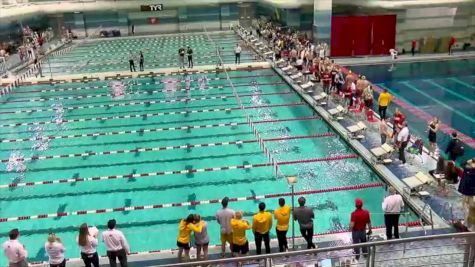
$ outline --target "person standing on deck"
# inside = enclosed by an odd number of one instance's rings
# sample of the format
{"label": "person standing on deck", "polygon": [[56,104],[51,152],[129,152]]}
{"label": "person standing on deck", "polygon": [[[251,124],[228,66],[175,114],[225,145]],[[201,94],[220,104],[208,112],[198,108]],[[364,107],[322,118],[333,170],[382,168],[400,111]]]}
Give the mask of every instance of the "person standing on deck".
{"label": "person standing on deck", "polygon": [[[351,213],[350,224],[350,228],[352,235],[353,244],[363,243],[367,242],[367,235],[372,235],[371,225],[370,214],[367,210],[362,208],[363,206],[363,201],[360,199],[356,199],[355,204],[356,210]],[[360,256],[360,248],[355,248],[354,251],[356,260],[359,260]],[[363,255],[367,255],[368,251],[367,252],[367,247],[362,247]],[[368,232],[366,232],[366,228],[368,228]]]}
{"label": "person standing on deck", "polygon": [[134,62],[134,54],[133,56],[132,51],[129,50],[128,61],[129,59],[129,67],[131,72],[135,72],[136,70]]}
{"label": "person standing on deck", "polygon": [[116,259],[118,259],[121,267],[128,267],[127,259],[127,255],[131,252],[130,251],[129,245],[124,235],[121,231],[115,229],[116,225],[116,221],[117,220],[113,219],[108,221],[107,225],[108,229],[102,233],[102,237],[107,251],[107,255],[109,259],[109,265],[112,267],[117,267]]}
{"label": "person standing on deck", "polygon": [[415,39],[414,38],[411,42],[411,53],[413,57],[415,55],[415,51],[417,43]]}
{"label": "person standing on deck", "polygon": [[457,158],[464,155],[464,148],[463,144],[458,138],[457,132],[454,132],[451,134],[452,138],[445,152],[449,155],[449,159],[453,161],[456,161]]}
{"label": "person standing on deck", "polygon": [[386,118],[386,112],[389,105],[391,101],[392,96],[390,94],[387,89],[383,89],[383,93],[380,94],[378,100],[378,109],[380,117],[381,118]]}
{"label": "person standing on deck", "polygon": [[313,241],[313,236],[314,228],[313,226],[314,214],[313,210],[305,206],[306,201],[304,197],[300,197],[298,200],[299,206],[293,212],[293,216],[294,220],[297,220],[300,226],[300,230],[301,234],[307,242],[307,248],[310,249],[315,248]]}
{"label": "person standing on deck", "polygon": [[180,69],[185,68],[184,61],[185,54],[185,50],[182,46],[181,49],[180,47],[178,51],[179,57],[179,67]]}
{"label": "person standing on deck", "polygon": [[20,233],[18,229],[12,229],[9,233],[9,240],[5,241],[2,246],[4,254],[8,260],[9,264],[8,267],[28,267],[27,256],[28,258],[28,253],[24,245],[19,242],[18,239]]}
{"label": "person standing on deck", "polygon": [[189,68],[193,68],[193,51],[189,45],[187,48],[188,65]]}
{"label": "person standing on deck", "polygon": [[[393,232],[394,234],[394,238],[399,239],[399,219],[400,215],[403,210],[404,206],[404,202],[402,198],[395,189],[392,185],[389,189],[390,195],[385,198],[382,204],[382,208],[384,212],[384,216],[386,231],[387,240],[393,239]],[[394,227],[394,232],[392,231]]]}
{"label": "person standing on deck", "polygon": [[269,232],[272,226],[272,217],[271,212],[265,211],[266,205],[262,202],[258,204],[259,212],[253,216],[253,220],[252,227],[255,238],[256,252],[257,256],[261,254],[261,249],[262,241],[264,241],[265,248],[266,254],[270,254],[270,237]]}
{"label": "person standing on deck", "polygon": [[240,57],[242,49],[240,45],[238,44],[236,44],[235,51],[235,64],[240,64]]}
{"label": "person standing on deck", "polygon": [[409,129],[408,128],[407,123],[405,120],[402,124],[402,129],[397,134],[396,141],[396,145],[399,149],[399,159],[401,162],[401,166],[404,166],[406,162],[405,153],[405,149],[407,146],[410,139]]}
{"label": "person standing on deck", "polygon": [[140,51],[139,66],[140,71],[144,71],[144,56],[142,51]]}
{"label": "person standing on deck", "polygon": [[279,248],[279,252],[284,252],[288,250],[287,238],[286,235],[289,227],[289,223],[291,211],[291,209],[289,206],[285,205],[285,199],[283,198],[279,198],[278,203],[279,201],[279,208],[274,211],[274,218],[275,218],[277,222],[276,229],[276,234],[278,241]]}
{"label": "person standing on deck", "polygon": [[228,197],[224,197],[221,202],[222,206],[222,209],[218,210],[216,214],[216,219],[220,227],[221,250],[221,256],[224,257],[226,248],[226,241],[230,246],[230,250],[233,251],[233,234],[231,226],[231,220],[235,215],[234,210],[228,208],[228,203],[229,199]]}

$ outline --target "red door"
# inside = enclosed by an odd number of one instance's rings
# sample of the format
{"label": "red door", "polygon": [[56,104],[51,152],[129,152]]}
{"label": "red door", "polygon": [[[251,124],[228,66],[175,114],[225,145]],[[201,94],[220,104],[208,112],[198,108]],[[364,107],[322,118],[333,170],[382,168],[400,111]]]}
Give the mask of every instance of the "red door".
{"label": "red door", "polygon": [[396,25],[396,15],[382,15],[378,16],[370,16],[371,38],[371,55],[378,55],[389,54],[389,50],[395,47]]}
{"label": "red door", "polygon": [[366,55],[370,54],[371,43],[370,28],[370,20],[368,16],[352,16],[354,17],[349,17],[350,21],[350,33],[352,40],[351,49],[352,47],[352,56]]}
{"label": "red door", "polygon": [[352,41],[352,37],[350,31],[350,20],[346,17],[336,16],[332,17],[331,38],[331,56],[351,56],[352,52],[352,46],[351,48]]}

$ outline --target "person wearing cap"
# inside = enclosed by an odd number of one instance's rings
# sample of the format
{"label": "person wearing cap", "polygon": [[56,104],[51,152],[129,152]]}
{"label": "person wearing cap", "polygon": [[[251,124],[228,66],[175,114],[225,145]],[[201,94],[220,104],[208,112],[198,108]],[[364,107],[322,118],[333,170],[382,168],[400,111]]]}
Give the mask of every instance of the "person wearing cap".
{"label": "person wearing cap", "polygon": [[279,201],[279,208],[274,211],[274,218],[275,218],[277,222],[276,229],[276,233],[278,241],[279,248],[279,252],[284,252],[289,249],[288,248],[287,240],[286,235],[289,227],[289,223],[291,211],[291,209],[289,206],[285,205],[285,199],[283,198],[279,198],[278,203]]}
{"label": "person wearing cap", "polygon": [[252,227],[246,220],[242,219],[243,214],[242,210],[235,213],[233,220],[231,218],[230,224],[232,231],[232,244],[233,244],[232,248],[233,256],[246,255],[249,251],[249,245],[248,241],[246,237],[246,230],[252,229]]}
{"label": "person wearing cap", "polygon": [[127,267],[128,263],[127,262],[127,256],[130,252],[129,245],[123,233],[115,228],[117,220],[113,219],[108,221],[107,225],[109,229],[102,233],[102,237],[107,251],[107,255],[109,259],[110,267],[117,267],[116,259],[118,259],[120,263],[121,267]]}
{"label": "person wearing cap", "polygon": [[9,233],[9,239],[3,243],[3,250],[4,254],[8,260],[9,264],[8,267],[28,267],[27,259],[28,253],[24,245],[19,242],[18,239],[20,233],[18,229],[12,229]]}
{"label": "person wearing cap", "polygon": [[233,238],[233,234],[230,222],[235,215],[235,211],[229,208],[228,207],[229,197],[224,197],[221,202],[222,208],[217,211],[216,215],[216,219],[220,227],[221,250],[222,257],[226,256],[225,255],[226,247],[226,243],[229,243],[231,252],[232,250]]}
{"label": "person wearing cap", "polygon": [[[365,209],[363,209],[363,200],[357,198],[355,201],[355,205],[356,209],[351,214],[350,224],[350,228],[352,235],[353,244],[363,243],[367,242],[367,236],[372,234],[371,226],[370,213]],[[354,248],[355,258],[358,260],[360,257],[360,248]],[[363,247],[363,254],[366,255],[367,253],[367,247]],[[368,232],[366,232],[366,227],[368,227]]]}
{"label": "person wearing cap", "polygon": [[267,254],[271,253],[270,252],[270,239],[269,232],[272,226],[272,213],[265,211],[266,205],[262,202],[258,204],[259,212],[253,216],[253,220],[252,227],[255,238],[256,251],[257,255],[261,255],[261,249],[262,241],[264,240],[265,249]]}
{"label": "person wearing cap", "polygon": [[[398,193],[393,187],[389,187],[389,191],[390,195],[385,198],[382,204],[382,208],[384,212],[384,217],[386,229],[386,235],[388,240],[392,239],[394,232],[394,234],[394,238],[399,239],[399,233],[398,229],[399,223],[399,219],[400,215],[403,210],[404,206],[404,202],[402,198]],[[394,227],[394,231],[393,233],[393,229]]]}
{"label": "person wearing cap", "polygon": [[65,249],[63,244],[62,243],[60,238],[54,235],[56,234],[52,233],[48,236],[47,242],[45,244],[45,250],[49,258],[49,261],[50,267],[65,267],[66,263],[66,261],[64,255]]}
{"label": "person wearing cap", "polygon": [[307,248],[310,249],[315,248],[315,245],[313,243],[313,226],[314,214],[313,210],[305,206],[306,201],[304,197],[301,197],[298,199],[299,207],[295,208],[293,212],[293,216],[294,220],[297,220],[300,226],[300,231],[302,236],[303,236],[307,243]]}

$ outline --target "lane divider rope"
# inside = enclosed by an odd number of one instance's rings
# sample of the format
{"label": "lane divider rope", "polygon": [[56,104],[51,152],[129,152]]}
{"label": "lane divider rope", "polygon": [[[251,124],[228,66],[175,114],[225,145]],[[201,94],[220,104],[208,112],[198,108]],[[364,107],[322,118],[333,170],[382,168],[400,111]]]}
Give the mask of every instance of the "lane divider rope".
{"label": "lane divider rope", "polygon": [[[248,144],[258,142],[258,140],[239,140],[235,141],[221,142],[214,143],[192,144],[171,146],[159,147],[153,147],[141,148],[118,150],[107,151],[99,152],[94,152],[76,153],[57,155],[41,156],[37,156],[27,157],[17,160],[19,161],[30,161],[45,160],[63,158],[86,157],[91,156],[106,155],[117,154],[136,153],[145,152],[160,151],[182,149],[187,149],[203,147],[233,145]],[[328,137],[335,136],[335,133],[327,133],[319,134],[300,136],[290,136],[286,137],[274,138],[262,139],[266,142],[271,142],[287,140],[308,139],[313,138]],[[10,161],[9,159],[2,159],[0,162],[2,163],[6,163]]]}
{"label": "lane divider rope", "polygon": [[[147,129],[131,130],[115,132],[90,133],[86,134],[64,135],[63,137],[57,136],[49,136],[42,138],[35,138],[6,139],[0,140],[0,143],[18,142],[39,140],[52,139],[60,139],[81,137],[92,136],[113,135],[136,133],[155,132],[171,130],[182,130],[202,128],[206,128],[230,126],[241,125],[246,123],[223,123],[221,124],[200,125],[194,126],[185,126],[161,128]],[[176,114],[185,114],[205,112],[227,111],[231,109],[226,108],[224,109],[218,109],[202,110],[194,112],[190,111],[155,113],[145,114],[127,115],[93,118],[86,118],[67,120],[61,121],[67,123],[75,122],[98,121],[103,121],[113,119],[122,119],[146,117],[151,117]],[[41,121],[37,122],[16,123],[0,125],[0,127],[10,127],[23,126],[38,125],[55,124],[55,122],[49,121]],[[298,120],[306,120],[310,118],[318,118],[313,116],[311,117],[306,117],[287,119],[262,121],[262,123],[269,122],[276,122]],[[304,103],[295,103],[291,104],[270,105],[266,107],[277,107],[300,106]],[[247,109],[263,107],[265,106],[252,106]]]}
{"label": "lane divider rope", "polygon": [[[85,106],[69,107],[63,108],[68,110],[81,109],[86,109],[98,107],[105,107],[107,108],[112,107],[140,105],[167,103],[179,103],[206,100],[221,100],[235,97],[232,95],[227,96],[215,96],[211,97],[191,98],[174,99],[164,100],[139,101],[123,103],[119,103],[110,105],[93,105]],[[135,115],[112,116],[104,117],[85,118],[77,119],[69,119],[71,120],[63,119],[60,123],[74,122],[95,121],[103,121],[113,119],[134,118],[143,117],[144,114],[141,115],[137,114]],[[22,122],[14,123],[0,124],[0,127],[10,127],[27,126],[36,125],[57,124],[57,121],[37,121],[33,122]],[[259,95],[287,95],[293,92],[281,92],[279,93],[264,93]],[[252,94],[246,94],[245,96],[252,96]]]}
{"label": "lane divider rope", "polygon": [[[0,189],[19,187],[37,186],[42,185],[54,184],[73,183],[91,181],[99,181],[121,179],[128,179],[170,175],[181,174],[188,174],[206,172],[212,172],[229,170],[240,169],[247,169],[273,166],[274,162],[262,163],[241,165],[218,167],[203,168],[197,169],[192,169],[169,171],[162,171],[143,173],[135,173],[116,175],[99,176],[84,178],[75,178],[51,180],[43,181],[31,182],[13,183],[0,185]],[[358,155],[354,154],[343,154],[345,155],[340,155],[317,158],[278,162],[275,164],[282,165],[288,165],[320,162],[335,161],[358,158]]]}
{"label": "lane divider rope", "polygon": [[[216,204],[221,202],[220,198],[219,199],[206,200],[185,202],[147,205],[99,209],[91,210],[84,210],[68,212],[63,212],[47,214],[29,215],[25,216],[9,217],[0,218],[0,223],[6,222],[50,218],[55,218],[71,216],[77,216],[91,214],[97,214],[117,212],[132,211],[152,209],[159,209],[176,207],[193,206],[211,204]],[[347,186],[313,190],[293,192],[295,196],[308,195],[342,191],[360,190],[370,188],[383,187],[386,185],[382,183],[372,183],[368,184]],[[229,202],[236,202],[254,200],[266,199],[283,197],[287,197],[293,194],[289,192],[284,193],[276,193],[264,195],[240,197],[235,197],[229,198]]]}

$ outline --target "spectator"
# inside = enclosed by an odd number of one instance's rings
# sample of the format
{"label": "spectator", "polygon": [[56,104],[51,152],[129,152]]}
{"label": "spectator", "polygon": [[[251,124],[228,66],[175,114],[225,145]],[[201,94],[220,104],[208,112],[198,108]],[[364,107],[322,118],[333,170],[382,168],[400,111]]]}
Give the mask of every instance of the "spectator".
{"label": "spectator", "polygon": [[118,259],[120,263],[121,267],[127,267],[128,263],[127,262],[127,256],[130,252],[129,245],[124,235],[121,231],[115,229],[116,225],[116,221],[117,220],[113,219],[108,221],[107,225],[108,229],[102,233],[102,237],[107,251],[107,255],[109,259],[109,263],[111,267],[117,267],[116,259]]}
{"label": "spectator", "polygon": [[[384,217],[386,229],[386,235],[388,240],[392,239],[394,233],[394,238],[399,239],[399,219],[400,215],[403,210],[404,206],[404,202],[402,198],[398,193],[393,187],[389,187],[389,191],[390,195],[385,198],[382,204],[382,208],[384,212]],[[394,227],[394,232],[393,230]]]}
{"label": "spectator", "polygon": [[20,233],[18,229],[12,229],[9,233],[9,239],[3,243],[3,250],[4,254],[8,260],[9,264],[8,267],[28,267],[27,257],[28,253],[24,245],[19,242],[18,239]]}
{"label": "spectator", "polygon": [[[207,230],[207,222],[203,221],[200,215],[196,214],[194,215],[195,219],[195,223],[196,222],[201,225],[203,231],[199,232],[194,232],[195,242],[196,247],[197,251],[197,259],[200,260],[207,260],[208,258],[208,254],[209,238]],[[203,257],[201,257],[201,251],[203,251]]]}
{"label": "spectator", "polygon": [[252,228],[250,224],[245,220],[242,219],[243,213],[242,211],[238,211],[233,218],[230,223],[232,231],[233,240],[232,241],[232,246],[233,256],[238,256],[238,255],[242,256],[246,255],[249,251],[249,244],[246,237],[246,231]]}
{"label": "spectator", "polygon": [[323,89],[325,93],[330,94],[331,80],[331,73],[328,71],[324,71],[323,76],[322,74],[322,79]]}
{"label": "spectator", "polygon": [[66,261],[64,255],[65,250],[64,246],[61,241],[60,238],[56,237],[54,233],[51,233],[48,237],[48,239],[44,246],[45,248],[46,253],[48,254],[50,267],[65,267],[66,263]]}
{"label": "spectator", "polygon": [[464,148],[463,144],[458,138],[457,132],[454,132],[451,134],[452,138],[446,149],[445,153],[449,155],[449,159],[455,162],[457,158],[464,155]]}
{"label": "spectator", "polygon": [[80,226],[79,231],[79,235],[77,238],[77,242],[80,248],[81,253],[81,257],[83,260],[86,267],[91,267],[92,264],[95,267],[99,267],[99,258],[97,252],[97,247],[98,243],[97,239],[98,231],[93,231],[95,232],[90,233],[88,225],[84,223]]}
{"label": "spectator", "polygon": [[231,252],[233,251],[232,245],[233,243],[233,234],[231,226],[231,220],[235,214],[234,210],[228,208],[228,203],[229,199],[228,197],[224,197],[221,202],[222,206],[222,209],[218,210],[216,214],[216,219],[220,227],[221,250],[221,256],[224,257],[226,248],[226,242],[229,243]]}
{"label": "spectator", "polygon": [[391,97],[392,98],[387,89],[383,89],[383,93],[380,94],[378,100],[378,109],[380,117],[381,118],[386,118],[386,112],[389,105],[391,101]]}
{"label": "spectator", "polygon": [[279,248],[279,252],[284,252],[288,250],[287,238],[286,235],[288,230],[291,210],[289,206],[285,205],[285,199],[283,198],[279,198],[279,208],[274,211],[274,218],[275,218],[277,222],[276,229],[276,233],[278,241]]}
{"label": "spectator", "polygon": [[[350,229],[352,233],[353,244],[363,243],[367,242],[367,235],[372,235],[371,225],[370,214],[367,210],[363,209],[363,201],[360,199],[356,199],[355,204],[356,210],[351,213],[350,225]],[[360,248],[355,248],[354,251],[356,260],[359,260],[360,256]],[[363,247],[363,255],[367,255],[367,247]],[[368,232],[366,232],[366,227],[368,228]]]}
{"label": "spectator", "polygon": [[270,212],[265,211],[265,207],[266,207],[265,203],[261,202],[258,207],[259,207],[259,212],[253,216],[253,222],[252,227],[255,238],[256,252],[259,256],[261,253],[262,239],[264,242],[266,254],[270,254],[270,239],[269,232],[272,226],[272,216]]}
{"label": "spectator", "polygon": [[189,214],[187,218],[180,221],[179,226],[179,231],[177,240],[178,252],[178,259],[180,263],[183,259],[183,251],[185,254],[185,261],[189,261],[190,243],[191,232],[196,232],[200,233],[202,230],[202,224],[195,225],[196,223],[195,218],[193,214]]}
{"label": "spectator", "polygon": [[407,146],[410,139],[409,128],[408,130],[407,122],[404,121],[402,125],[403,128],[401,130],[397,135],[396,141],[397,141],[396,145],[399,149],[399,159],[401,162],[401,166],[404,166],[406,162],[405,155],[405,149]]}
{"label": "spectator", "polygon": [[306,199],[304,197],[300,197],[298,200],[299,205],[293,212],[293,216],[294,220],[297,220],[300,226],[300,231],[307,243],[307,248],[310,249],[315,248],[315,245],[313,243],[313,226],[314,214],[313,210],[305,206]]}
{"label": "spectator", "polygon": [[456,42],[455,36],[454,38],[453,35],[450,39],[448,49],[449,55],[452,55],[453,53],[453,48]]}

